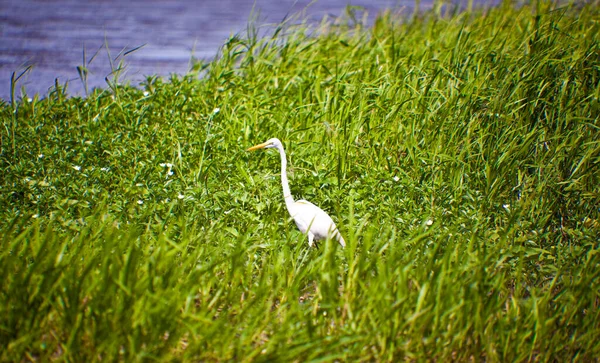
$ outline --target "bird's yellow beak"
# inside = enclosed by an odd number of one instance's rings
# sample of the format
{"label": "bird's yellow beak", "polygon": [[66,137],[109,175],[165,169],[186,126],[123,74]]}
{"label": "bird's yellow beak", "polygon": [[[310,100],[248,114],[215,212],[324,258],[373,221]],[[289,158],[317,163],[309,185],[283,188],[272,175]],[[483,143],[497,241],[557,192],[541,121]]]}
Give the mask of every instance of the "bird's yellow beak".
{"label": "bird's yellow beak", "polygon": [[264,143],[262,143],[251,147],[246,150],[247,151],[251,151],[263,148],[267,146],[269,144],[266,142]]}

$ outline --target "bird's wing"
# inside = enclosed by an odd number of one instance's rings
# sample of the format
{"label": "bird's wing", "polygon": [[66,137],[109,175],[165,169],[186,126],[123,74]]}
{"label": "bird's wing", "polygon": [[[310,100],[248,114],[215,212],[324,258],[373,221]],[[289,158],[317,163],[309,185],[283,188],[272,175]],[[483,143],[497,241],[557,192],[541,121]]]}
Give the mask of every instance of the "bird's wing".
{"label": "bird's wing", "polygon": [[299,200],[294,203],[295,210],[292,216],[294,219],[299,229],[305,234],[310,227],[310,232],[313,233],[316,239],[325,239],[328,235],[332,235],[337,231],[337,227],[329,215],[319,207],[305,200]]}

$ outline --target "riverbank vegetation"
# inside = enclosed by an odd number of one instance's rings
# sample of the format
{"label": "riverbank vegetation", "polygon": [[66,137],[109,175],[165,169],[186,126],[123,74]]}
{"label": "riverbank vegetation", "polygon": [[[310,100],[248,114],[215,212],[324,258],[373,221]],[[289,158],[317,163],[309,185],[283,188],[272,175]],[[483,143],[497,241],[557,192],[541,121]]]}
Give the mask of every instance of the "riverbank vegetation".
{"label": "riverbank vegetation", "polygon": [[[515,6],[506,3],[490,10],[442,14],[439,8],[416,15],[383,14],[369,27],[351,15],[317,25],[282,25],[268,38],[259,38],[251,26],[247,36],[230,38],[215,61],[196,65],[189,75],[162,79],[150,76],[139,88],[113,82],[105,89],[92,90],[87,98],[68,97],[60,86],[45,96],[2,104],[0,223],[0,359],[4,361],[90,360],[299,361],[590,361],[600,356],[600,256],[599,249],[600,121],[600,18],[597,4],[559,6],[544,2]],[[332,215],[349,245],[344,249],[329,241],[311,250],[286,213],[280,186],[278,156],[269,152],[247,154],[244,149],[272,137],[279,137],[287,147],[291,192],[320,206]]]}

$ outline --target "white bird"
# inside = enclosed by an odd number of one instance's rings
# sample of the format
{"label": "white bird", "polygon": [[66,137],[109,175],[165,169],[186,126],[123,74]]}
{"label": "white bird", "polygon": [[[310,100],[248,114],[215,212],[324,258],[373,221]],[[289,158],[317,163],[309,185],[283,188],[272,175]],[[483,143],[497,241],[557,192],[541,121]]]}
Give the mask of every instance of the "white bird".
{"label": "white bird", "polygon": [[345,247],[345,242],[332,219],[327,213],[317,206],[305,200],[294,201],[289,188],[286,169],[287,165],[286,155],[282,144],[280,140],[276,138],[272,138],[261,144],[256,145],[247,149],[249,151],[264,148],[275,148],[279,151],[281,159],[281,178],[284,198],[287,209],[301,232],[307,234],[309,246],[313,248],[315,240],[320,240],[335,237],[342,247]]}

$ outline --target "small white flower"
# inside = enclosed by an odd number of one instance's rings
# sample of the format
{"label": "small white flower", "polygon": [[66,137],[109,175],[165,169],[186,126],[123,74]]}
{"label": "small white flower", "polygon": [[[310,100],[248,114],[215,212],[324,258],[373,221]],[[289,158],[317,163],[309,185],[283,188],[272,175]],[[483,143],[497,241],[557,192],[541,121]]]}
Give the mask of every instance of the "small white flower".
{"label": "small white flower", "polygon": [[510,204],[503,204],[503,206],[502,206],[505,210],[510,211]]}
{"label": "small white flower", "polygon": [[166,163],[161,163],[159,164],[161,167],[165,167],[166,165]]}
{"label": "small white flower", "polygon": [[109,168],[107,167],[103,167],[102,166],[101,171],[108,172],[109,170]]}
{"label": "small white flower", "polygon": [[35,219],[39,218],[39,214],[35,214],[31,217]]}
{"label": "small white flower", "polygon": [[76,165],[72,167],[74,170],[79,171],[81,170],[81,166]]}
{"label": "small white flower", "polygon": [[39,154],[38,157],[39,159],[40,157],[40,159],[44,157],[44,155],[43,154]]}
{"label": "small white flower", "polygon": [[397,176],[394,176],[393,179],[396,183],[397,182],[401,179]]}
{"label": "small white flower", "polygon": [[140,205],[144,204],[144,201],[143,200],[139,200],[136,202]]}
{"label": "small white flower", "polygon": [[142,183],[136,183],[136,186],[138,187],[142,187],[145,185]]}
{"label": "small white flower", "polygon": [[173,166],[173,164],[169,163],[164,164],[169,168],[172,168]]}
{"label": "small white flower", "polygon": [[220,112],[220,108],[218,107],[213,109],[212,114],[215,115]]}
{"label": "small white flower", "polygon": [[145,97],[149,96],[150,93],[148,91],[144,91],[143,94]]}
{"label": "small white flower", "polygon": [[185,196],[181,193],[178,194],[178,199],[184,199]]}
{"label": "small white flower", "polygon": [[169,176],[171,176],[175,173],[171,170],[169,170],[167,174]]}
{"label": "small white flower", "polygon": [[30,103],[33,101],[32,98],[27,98],[27,101]]}
{"label": "small white flower", "polygon": [[426,221],[425,224],[425,225],[430,226],[433,224],[433,221],[430,219]]}

